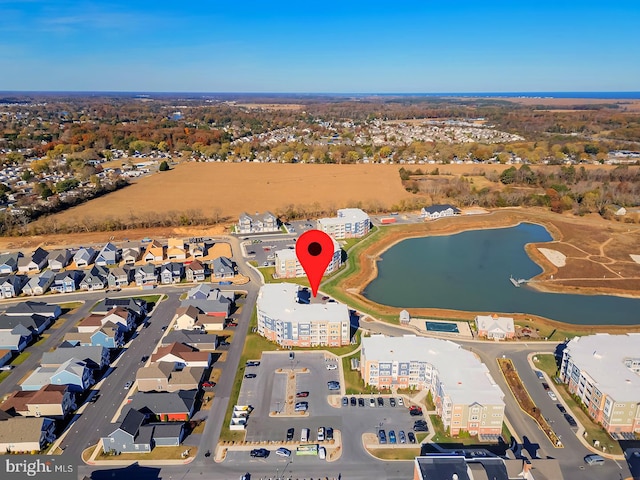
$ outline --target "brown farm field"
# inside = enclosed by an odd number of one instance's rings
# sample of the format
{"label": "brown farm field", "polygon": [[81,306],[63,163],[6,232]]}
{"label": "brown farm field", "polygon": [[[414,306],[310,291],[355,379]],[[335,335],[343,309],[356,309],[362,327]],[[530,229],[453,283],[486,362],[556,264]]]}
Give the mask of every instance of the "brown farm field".
{"label": "brown farm field", "polygon": [[60,223],[70,224],[81,222],[83,218],[99,219],[107,217],[127,219],[134,215],[139,217],[152,212],[187,212],[191,210],[200,210],[206,214],[218,209],[221,216],[235,221],[242,212],[254,212],[268,210],[276,212],[285,210],[290,206],[330,211],[347,206],[377,207],[390,209],[401,200],[409,200],[413,197],[403,188],[398,172],[399,166],[393,165],[266,164],[260,163],[201,163],[189,162],[179,164],[172,170],[151,175],[138,181],[126,188],[49,217]]}

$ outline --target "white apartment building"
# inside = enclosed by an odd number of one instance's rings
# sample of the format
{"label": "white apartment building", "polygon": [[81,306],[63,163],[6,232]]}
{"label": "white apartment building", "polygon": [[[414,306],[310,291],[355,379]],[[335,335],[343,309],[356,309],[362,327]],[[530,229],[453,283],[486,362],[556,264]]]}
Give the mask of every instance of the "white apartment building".
{"label": "white apartment building", "polygon": [[317,229],[326,233],[336,239],[355,238],[364,236],[369,232],[370,226],[370,218],[363,210],[356,208],[346,208],[337,210],[337,217],[327,218],[322,218],[317,221]]}
{"label": "white apartment building", "polygon": [[[278,278],[286,278],[305,277],[305,272],[298,260],[294,249],[283,249],[274,252],[275,260],[275,273]],[[336,239],[333,239],[334,251],[333,256],[330,263],[325,271],[325,275],[339,269],[342,264],[342,250]]]}
{"label": "white apartment building", "polygon": [[383,389],[403,388],[430,389],[438,414],[442,419],[445,428],[449,428],[451,435],[456,435],[463,431],[468,431],[471,435],[486,434],[501,434],[504,417],[504,394],[492,378],[487,367],[472,353],[452,341],[409,335],[398,337],[387,337],[383,335],[374,335],[362,338],[360,369],[365,383]]}
{"label": "white apartment building", "polygon": [[341,346],[350,344],[350,318],[347,306],[343,304],[331,302],[310,304],[311,293],[307,290],[303,290],[298,285],[286,283],[264,284],[260,289],[257,301],[258,333],[266,338],[283,346],[297,346],[301,347],[322,346]]}
{"label": "white apartment building", "polygon": [[610,433],[640,432],[640,334],[634,333],[619,335],[612,335],[604,333],[574,338],[568,342],[564,350],[560,370],[560,379],[567,384],[570,392],[577,395],[587,408],[590,416]]}

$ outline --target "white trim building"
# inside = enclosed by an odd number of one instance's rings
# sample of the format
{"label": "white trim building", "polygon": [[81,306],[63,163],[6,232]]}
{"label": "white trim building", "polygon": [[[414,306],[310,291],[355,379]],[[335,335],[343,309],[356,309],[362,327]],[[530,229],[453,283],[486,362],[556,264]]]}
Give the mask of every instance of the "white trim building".
{"label": "white trim building", "polygon": [[500,317],[495,314],[491,315],[477,315],[475,318],[476,329],[479,337],[485,337],[489,339],[499,340],[510,339],[515,336],[514,320],[510,317]]}
{"label": "white trim building", "polygon": [[266,338],[283,346],[297,346],[301,347],[322,346],[341,346],[350,344],[350,318],[347,306],[343,304],[330,302],[324,303],[300,303],[301,293],[299,285],[286,283],[264,284],[260,289],[257,301],[258,333]]}
{"label": "white trim building", "polygon": [[[278,278],[287,278],[304,277],[305,273],[303,268],[298,259],[294,249],[285,249],[274,251],[275,261],[275,273]],[[329,274],[339,269],[342,264],[342,249],[336,240],[332,238],[334,246],[334,252],[331,260],[325,271],[325,275]]]}
{"label": "white trim building", "polygon": [[366,384],[382,389],[427,389],[431,392],[437,413],[442,419],[445,428],[450,429],[451,435],[457,435],[462,431],[468,431],[471,435],[486,434],[501,435],[505,409],[504,394],[493,379],[487,367],[472,353],[452,341],[409,335],[398,337],[387,337],[383,335],[373,335],[362,339],[360,366],[362,378]]}
{"label": "white trim building", "polygon": [[597,422],[601,423],[605,430],[610,433],[626,433],[633,432],[640,433],[640,334],[632,333],[621,335],[600,334],[572,338],[565,346],[560,369],[560,379],[567,384],[570,392],[578,396],[586,407],[590,416]]}
{"label": "white trim building", "polygon": [[346,208],[337,210],[337,217],[323,218],[317,220],[317,229],[326,233],[336,239],[354,238],[363,237],[369,232],[370,226],[370,220],[369,215],[362,210],[357,208]]}

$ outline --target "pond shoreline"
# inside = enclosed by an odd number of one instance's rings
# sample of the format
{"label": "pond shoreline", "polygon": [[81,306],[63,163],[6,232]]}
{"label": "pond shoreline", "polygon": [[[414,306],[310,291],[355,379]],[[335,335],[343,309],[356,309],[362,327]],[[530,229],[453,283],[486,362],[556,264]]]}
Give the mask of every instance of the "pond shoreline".
{"label": "pond shoreline", "polygon": [[[370,282],[377,277],[378,271],[376,263],[382,254],[402,241],[413,238],[453,235],[467,231],[493,229],[514,227],[522,223],[532,223],[545,228],[553,240],[549,242],[525,244],[525,250],[530,259],[541,268],[542,272],[534,277],[535,282],[525,287],[548,293],[566,293],[588,295],[613,295],[630,298],[638,298],[638,289],[617,289],[606,286],[602,280],[592,279],[601,285],[589,287],[579,287],[568,285],[554,284],[548,279],[559,270],[535,247],[538,245],[548,247],[554,243],[564,241],[563,229],[568,230],[584,228],[600,230],[616,228],[620,231],[628,226],[617,225],[604,220],[571,218],[535,209],[526,209],[514,208],[494,211],[487,215],[447,218],[423,224],[404,226],[384,227],[382,232],[377,233],[380,237],[357,253],[358,268],[356,272],[339,280],[337,284],[348,297],[383,315],[397,315],[402,308],[380,304],[365,297],[362,293]],[[634,331],[640,331],[640,325],[590,325],[562,322],[538,315],[525,313],[504,313],[519,321],[534,321],[542,325],[560,329],[577,329],[590,333],[597,331],[607,331],[615,333]],[[478,314],[488,314],[501,312],[466,311],[443,308],[407,308],[413,316],[471,320]]]}

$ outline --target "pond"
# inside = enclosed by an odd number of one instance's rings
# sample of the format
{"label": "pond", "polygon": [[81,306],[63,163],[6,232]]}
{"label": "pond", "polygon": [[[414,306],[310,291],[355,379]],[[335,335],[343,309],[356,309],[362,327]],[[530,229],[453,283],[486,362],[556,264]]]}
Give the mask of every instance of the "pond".
{"label": "pond", "polygon": [[468,231],[453,235],[427,237],[404,240],[383,253],[378,264],[378,276],[365,288],[364,295],[377,303],[404,308],[416,307],[506,313],[528,313],[571,324],[596,325],[618,324],[627,325],[640,323],[640,299],[603,295],[583,295],[540,292],[526,285],[516,288],[510,281],[511,276],[517,279],[529,279],[542,272],[541,267],[531,260],[524,249],[525,244],[551,241],[552,237],[544,227],[535,224],[523,223],[515,227]]}

